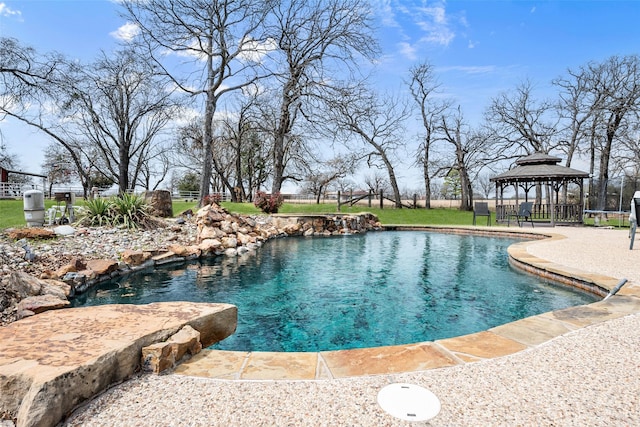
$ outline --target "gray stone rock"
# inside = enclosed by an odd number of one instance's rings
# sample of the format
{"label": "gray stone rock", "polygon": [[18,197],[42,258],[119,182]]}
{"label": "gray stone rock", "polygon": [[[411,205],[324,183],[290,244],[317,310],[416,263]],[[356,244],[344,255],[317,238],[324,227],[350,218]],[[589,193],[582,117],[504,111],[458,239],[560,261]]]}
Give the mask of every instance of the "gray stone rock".
{"label": "gray stone rock", "polygon": [[15,271],[10,274],[8,284],[10,289],[11,289],[22,298],[27,298],[25,297],[40,295],[42,284],[41,280],[26,273],[19,271]]}
{"label": "gray stone rock", "polygon": [[56,235],[67,236],[73,235],[75,233],[75,229],[71,226],[67,225],[60,225],[62,226],[55,227],[53,230]]}

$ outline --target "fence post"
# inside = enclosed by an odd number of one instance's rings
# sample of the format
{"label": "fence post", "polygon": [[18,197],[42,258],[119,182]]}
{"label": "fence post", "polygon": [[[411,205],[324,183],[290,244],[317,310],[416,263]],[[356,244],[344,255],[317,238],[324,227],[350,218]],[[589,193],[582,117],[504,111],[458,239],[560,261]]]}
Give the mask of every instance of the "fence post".
{"label": "fence post", "polygon": [[383,194],[383,190],[380,190],[380,209],[383,209],[384,199]]}
{"label": "fence post", "polygon": [[368,200],[368,207],[371,208],[372,206],[372,201],[373,193],[371,189],[369,189]]}
{"label": "fence post", "polygon": [[340,212],[341,208],[341,193],[339,190],[337,193],[337,211]]}

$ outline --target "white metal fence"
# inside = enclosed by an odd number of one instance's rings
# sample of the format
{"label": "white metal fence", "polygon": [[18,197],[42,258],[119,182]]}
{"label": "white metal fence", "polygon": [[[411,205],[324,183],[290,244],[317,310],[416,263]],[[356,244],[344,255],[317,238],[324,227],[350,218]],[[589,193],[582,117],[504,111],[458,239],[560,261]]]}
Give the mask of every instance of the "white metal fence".
{"label": "white metal fence", "polygon": [[22,198],[25,191],[32,190],[41,190],[41,187],[37,185],[26,184],[6,183],[2,182],[0,185],[0,198]]}

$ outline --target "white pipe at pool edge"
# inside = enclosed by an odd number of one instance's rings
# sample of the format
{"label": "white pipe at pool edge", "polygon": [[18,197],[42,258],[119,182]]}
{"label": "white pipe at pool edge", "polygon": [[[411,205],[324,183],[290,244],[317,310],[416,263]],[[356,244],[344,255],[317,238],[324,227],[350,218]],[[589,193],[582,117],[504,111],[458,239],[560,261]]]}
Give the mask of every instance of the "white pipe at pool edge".
{"label": "white pipe at pool edge", "polygon": [[623,278],[616,286],[613,290],[611,290],[607,296],[603,299],[603,301],[614,295],[626,284],[627,280],[626,278]]}

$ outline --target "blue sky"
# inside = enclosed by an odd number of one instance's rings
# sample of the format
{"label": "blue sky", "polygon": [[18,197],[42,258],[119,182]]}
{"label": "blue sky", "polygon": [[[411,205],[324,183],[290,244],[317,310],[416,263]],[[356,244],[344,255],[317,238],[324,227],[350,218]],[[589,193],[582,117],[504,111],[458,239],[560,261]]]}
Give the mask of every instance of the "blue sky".
{"label": "blue sky", "polygon": [[[611,1],[508,1],[458,0],[442,1],[370,0],[376,14],[383,54],[377,75],[380,87],[395,91],[404,90],[403,83],[410,65],[426,60],[433,64],[446,95],[456,99],[471,122],[480,120],[482,112],[492,98],[502,91],[510,90],[525,79],[533,81],[538,99],[556,94],[550,83],[551,79],[564,74],[568,68],[575,68],[590,61],[602,61],[611,55],[640,54],[640,0]],[[119,7],[116,1],[102,0],[0,0],[0,36],[16,38],[42,52],[54,50],[84,60],[94,59],[100,50],[110,51],[115,48],[118,37],[126,23],[117,13]],[[46,138],[13,122],[6,120],[0,123],[5,142],[10,151],[18,155],[23,170],[38,172],[43,161],[41,152],[48,142]],[[405,187],[418,188],[420,180],[406,172]]]}

